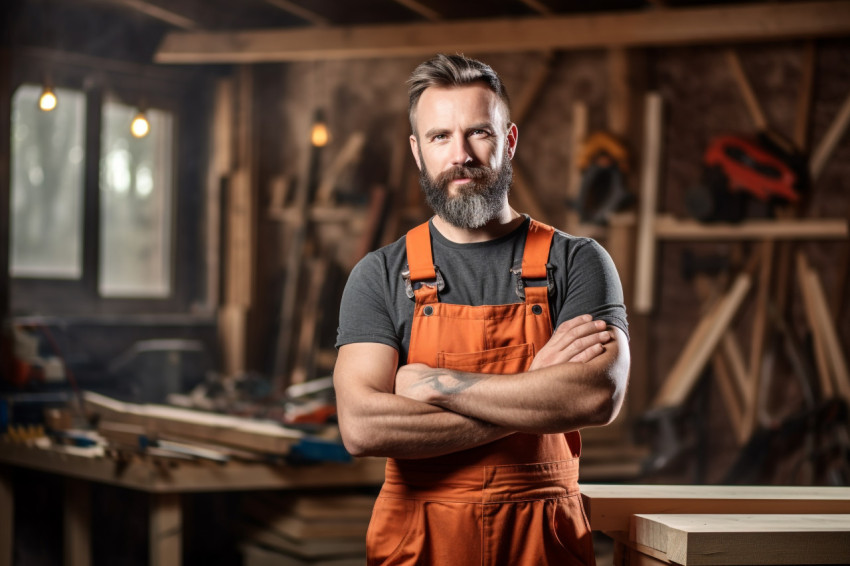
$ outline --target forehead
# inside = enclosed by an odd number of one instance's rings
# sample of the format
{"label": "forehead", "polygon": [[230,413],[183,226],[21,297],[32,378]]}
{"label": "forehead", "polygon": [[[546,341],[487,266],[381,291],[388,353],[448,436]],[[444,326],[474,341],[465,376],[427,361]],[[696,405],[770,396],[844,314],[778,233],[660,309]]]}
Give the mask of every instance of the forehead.
{"label": "forehead", "polygon": [[467,121],[496,123],[504,120],[505,115],[503,103],[497,94],[481,83],[454,87],[430,87],[424,90],[418,101],[416,108],[416,122],[419,130],[437,126],[448,126],[451,122],[459,120]]}

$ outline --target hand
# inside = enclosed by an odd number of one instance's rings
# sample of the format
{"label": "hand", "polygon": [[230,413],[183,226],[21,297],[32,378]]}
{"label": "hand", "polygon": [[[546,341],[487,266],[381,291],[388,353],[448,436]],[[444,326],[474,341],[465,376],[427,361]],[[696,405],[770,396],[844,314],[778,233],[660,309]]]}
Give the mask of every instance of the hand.
{"label": "hand", "polygon": [[604,321],[598,320],[594,321],[590,315],[582,315],[563,323],[557,328],[548,342],[535,356],[529,370],[539,369],[567,362],[582,363],[588,362],[605,351],[603,345],[613,339],[612,333],[606,330],[607,325]]}

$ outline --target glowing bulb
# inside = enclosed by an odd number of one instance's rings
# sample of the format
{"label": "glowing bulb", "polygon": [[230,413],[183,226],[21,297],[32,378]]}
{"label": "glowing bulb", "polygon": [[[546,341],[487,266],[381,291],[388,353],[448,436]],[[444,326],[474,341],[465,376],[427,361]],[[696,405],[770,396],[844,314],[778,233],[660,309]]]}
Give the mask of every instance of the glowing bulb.
{"label": "glowing bulb", "polygon": [[150,125],[148,121],[143,112],[139,112],[134,118],[131,124],[131,133],[137,138],[141,138],[145,136],[149,133],[150,129]]}
{"label": "glowing bulb", "polygon": [[57,98],[53,91],[49,87],[45,87],[39,99],[39,108],[44,111],[50,111],[54,109],[57,105]]}
{"label": "glowing bulb", "polygon": [[329,133],[326,125],[323,121],[318,121],[313,124],[311,135],[311,143],[316,147],[323,147],[329,142]]}

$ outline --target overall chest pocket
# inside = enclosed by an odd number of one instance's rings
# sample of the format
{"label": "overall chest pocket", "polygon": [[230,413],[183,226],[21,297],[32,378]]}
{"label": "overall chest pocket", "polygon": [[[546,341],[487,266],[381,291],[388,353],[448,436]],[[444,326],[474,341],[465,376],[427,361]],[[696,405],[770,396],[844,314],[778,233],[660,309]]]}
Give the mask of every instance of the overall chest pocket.
{"label": "overall chest pocket", "polygon": [[504,374],[511,374],[523,372],[531,365],[535,352],[534,345],[529,343],[515,345],[475,352],[460,353],[442,352],[437,352],[437,361],[438,367],[455,370],[479,373]]}

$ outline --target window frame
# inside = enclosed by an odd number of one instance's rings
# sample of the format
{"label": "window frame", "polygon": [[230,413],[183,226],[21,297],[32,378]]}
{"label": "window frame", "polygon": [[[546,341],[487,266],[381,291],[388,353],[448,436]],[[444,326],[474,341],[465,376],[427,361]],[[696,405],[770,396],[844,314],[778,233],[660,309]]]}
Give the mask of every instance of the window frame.
{"label": "window frame", "polygon": [[[206,282],[202,234],[205,192],[203,181],[207,158],[204,143],[210,90],[203,77],[170,69],[106,60],[62,60],[57,63],[52,57],[23,54],[13,58],[8,113],[15,93],[22,84],[43,84],[47,76],[53,88],[69,88],[82,91],[86,97],[86,113],[83,194],[82,277],[74,280],[14,276],[7,270],[10,291],[9,308],[11,316],[82,316],[89,318],[138,315],[144,317],[178,314],[208,318],[212,311],[204,296]],[[172,208],[169,245],[171,269],[169,296],[161,298],[104,297],[100,295],[98,285],[100,245],[100,167],[103,106],[108,94],[111,99],[125,104],[169,111],[173,116]],[[11,190],[11,168],[8,181]]]}

